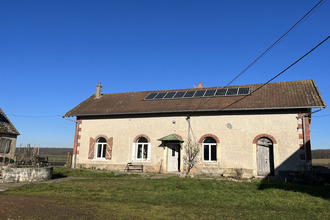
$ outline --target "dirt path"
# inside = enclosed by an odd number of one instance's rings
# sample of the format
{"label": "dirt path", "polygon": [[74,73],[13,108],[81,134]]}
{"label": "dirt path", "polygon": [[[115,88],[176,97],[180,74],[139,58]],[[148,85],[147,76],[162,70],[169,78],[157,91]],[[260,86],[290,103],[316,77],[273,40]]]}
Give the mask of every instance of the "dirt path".
{"label": "dirt path", "polygon": [[[30,197],[15,195],[0,195],[0,219],[39,219],[94,219],[95,216],[93,215],[94,211],[89,207],[83,207],[87,205],[77,203],[71,204],[67,201],[53,199],[49,199],[44,197]],[[78,209],[73,207],[80,207]]]}

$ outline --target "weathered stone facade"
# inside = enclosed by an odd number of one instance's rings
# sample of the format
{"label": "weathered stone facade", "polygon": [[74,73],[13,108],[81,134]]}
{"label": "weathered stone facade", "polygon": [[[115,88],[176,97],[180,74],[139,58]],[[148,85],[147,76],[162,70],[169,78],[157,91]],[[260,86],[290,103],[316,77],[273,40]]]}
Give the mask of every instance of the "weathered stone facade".
{"label": "weathered stone facade", "polygon": [[[231,173],[233,169],[243,168],[246,175],[257,176],[257,140],[263,137],[270,139],[273,143],[273,154],[275,174],[277,175],[280,170],[304,170],[308,164],[308,160],[300,156],[305,154],[305,148],[302,148],[303,142],[301,138],[302,130],[301,125],[301,118],[297,118],[299,114],[292,113],[288,114],[273,114],[262,114],[248,115],[244,114],[232,115],[202,116],[190,117],[191,125],[195,140],[199,142],[201,149],[199,157],[199,162],[194,172],[220,174],[227,173]],[[146,172],[166,172],[168,163],[167,158],[168,148],[161,145],[162,143],[158,139],[169,134],[179,134],[185,142],[188,137],[188,125],[186,117],[174,116],[168,117],[145,117],[106,119],[86,119],[80,118],[79,123],[78,144],[76,160],[76,166],[92,167],[123,171],[127,163],[132,161],[136,163],[143,164]],[[113,138],[112,154],[110,160],[102,159],[89,159],[88,157],[90,142],[90,138],[97,139],[100,135]],[[150,160],[146,161],[134,161],[134,153],[133,146],[139,136],[150,138]],[[203,161],[203,153],[202,142],[207,137],[212,137],[217,141],[216,146],[217,150],[216,161],[207,162]],[[181,148],[181,165],[180,169],[182,172],[184,168],[183,159],[183,148]],[[307,128],[306,136],[310,135]]]}

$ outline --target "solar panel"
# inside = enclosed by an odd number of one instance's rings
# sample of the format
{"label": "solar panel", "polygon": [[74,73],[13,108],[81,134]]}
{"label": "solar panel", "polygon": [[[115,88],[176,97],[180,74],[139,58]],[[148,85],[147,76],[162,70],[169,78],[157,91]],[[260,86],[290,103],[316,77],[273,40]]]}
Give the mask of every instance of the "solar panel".
{"label": "solar panel", "polygon": [[145,99],[146,100],[150,100],[154,99],[154,97],[159,93],[152,93],[148,95]]}
{"label": "solar panel", "polygon": [[176,93],[177,92],[168,92],[164,97],[164,99],[172,99]]}
{"label": "solar panel", "polygon": [[158,93],[155,97],[154,99],[161,99],[166,95],[166,91],[165,93]]}
{"label": "solar panel", "polygon": [[246,88],[239,88],[238,95],[246,95],[250,94],[250,88],[248,87],[244,87]]}
{"label": "solar panel", "polygon": [[205,95],[204,93],[204,97],[211,97],[215,95],[216,90],[214,89],[210,90],[206,90]]}
{"label": "solar panel", "polygon": [[198,98],[199,97],[203,97],[206,91],[207,90],[200,90],[196,91],[196,93],[194,95],[194,97]]}
{"label": "solar panel", "polygon": [[239,88],[229,88],[226,94],[226,96],[228,96],[237,95],[238,89]]}
{"label": "solar panel", "polygon": [[184,96],[185,92],[186,91],[179,91],[181,92],[177,92],[174,96],[173,98],[182,98]]}
{"label": "solar panel", "polygon": [[187,91],[183,97],[184,98],[192,98],[194,95],[196,91]]}
{"label": "solar panel", "polygon": [[215,94],[215,96],[225,96],[227,91],[227,89],[218,89]]}
{"label": "solar panel", "polygon": [[155,93],[151,93],[144,99],[146,100],[150,100],[169,99],[192,98],[212,97],[215,96],[230,96],[245,95],[249,95],[252,88],[248,87],[243,87],[241,88],[228,88],[217,89],[201,90],[177,91],[167,92]]}

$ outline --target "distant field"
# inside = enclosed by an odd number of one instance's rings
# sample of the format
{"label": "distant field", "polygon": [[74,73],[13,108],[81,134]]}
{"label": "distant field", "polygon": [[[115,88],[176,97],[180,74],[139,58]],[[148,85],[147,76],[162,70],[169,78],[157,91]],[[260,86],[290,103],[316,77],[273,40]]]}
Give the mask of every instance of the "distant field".
{"label": "distant field", "polygon": [[[39,156],[42,157],[48,157],[48,162],[49,162],[51,166],[65,166],[67,163],[67,154],[70,153],[72,154],[73,149],[71,148],[40,148],[39,151]],[[16,148],[16,152],[22,154],[25,150],[25,148]],[[36,152],[38,152],[38,149],[35,149],[35,153]],[[34,148],[32,148],[33,149],[34,151]]]}
{"label": "distant field", "polygon": [[51,166],[65,166],[67,162],[67,156],[65,155],[54,155],[44,154],[40,154],[41,157],[48,157],[48,162],[49,162]]}
{"label": "distant field", "polygon": [[[45,155],[45,154],[50,155],[67,155],[68,152],[73,153],[73,149],[71,148],[49,148],[43,147],[45,148],[39,148],[39,153]],[[16,152],[24,152],[25,148],[16,148]],[[33,148],[31,148],[36,150],[37,153],[38,149]]]}
{"label": "distant field", "polygon": [[324,166],[330,168],[330,159],[312,159],[312,165],[315,166]]}

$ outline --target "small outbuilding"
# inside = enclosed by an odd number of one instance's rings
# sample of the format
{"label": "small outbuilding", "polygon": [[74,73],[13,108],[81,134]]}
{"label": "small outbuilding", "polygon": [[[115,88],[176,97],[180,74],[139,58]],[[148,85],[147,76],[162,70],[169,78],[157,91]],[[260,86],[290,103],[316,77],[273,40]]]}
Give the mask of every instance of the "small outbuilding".
{"label": "small outbuilding", "polygon": [[13,159],[15,153],[17,136],[19,135],[19,133],[15,127],[8,118],[2,110],[0,107],[0,161],[4,162],[8,160]]}

